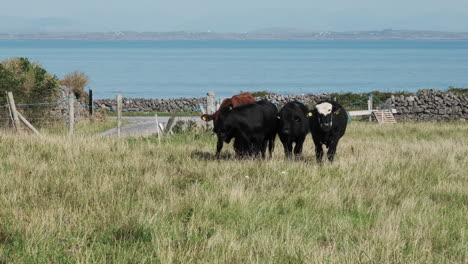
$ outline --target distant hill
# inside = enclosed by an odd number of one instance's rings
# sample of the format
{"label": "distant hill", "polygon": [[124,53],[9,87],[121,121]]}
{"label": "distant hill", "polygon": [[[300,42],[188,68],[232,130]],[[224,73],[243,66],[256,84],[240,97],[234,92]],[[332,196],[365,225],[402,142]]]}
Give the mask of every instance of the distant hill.
{"label": "distant hill", "polygon": [[[239,33],[199,32],[176,31],[174,32],[141,32],[127,31],[105,32],[73,33],[61,33],[49,32],[41,30],[39,33],[16,33],[12,32],[0,33],[0,39],[18,40],[19,39],[42,40],[149,40],[468,40],[468,32],[452,32],[430,31],[404,30],[393,30],[389,29],[377,31],[361,31],[339,32],[326,31],[324,32],[310,32],[288,28],[269,28],[255,31]],[[53,27],[58,24],[69,24],[73,25],[73,21],[63,21],[51,19],[36,21],[36,27],[42,28]],[[58,31],[56,27],[53,31]]]}

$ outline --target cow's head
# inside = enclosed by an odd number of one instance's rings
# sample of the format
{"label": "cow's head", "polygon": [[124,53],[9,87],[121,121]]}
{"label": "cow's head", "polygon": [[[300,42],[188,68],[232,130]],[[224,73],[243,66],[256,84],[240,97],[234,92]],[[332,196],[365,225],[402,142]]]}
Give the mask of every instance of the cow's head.
{"label": "cow's head", "polygon": [[228,144],[230,140],[230,134],[231,128],[230,124],[228,120],[226,120],[233,108],[232,104],[229,105],[225,107],[221,108],[220,108],[218,117],[214,122],[214,126],[213,130],[222,140],[227,142]]}
{"label": "cow's head", "polygon": [[330,131],[332,127],[333,123],[333,113],[334,109],[332,104],[327,102],[322,102],[324,103],[317,104],[315,107],[319,124],[321,129],[326,132]]}
{"label": "cow's head", "polygon": [[290,102],[283,107],[277,116],[278,121],[278,134],[287,136],[291,135],[296,136],[303,131],[308,130],[309,123],[307,115],[309,111],[304,105],[294,102]]}

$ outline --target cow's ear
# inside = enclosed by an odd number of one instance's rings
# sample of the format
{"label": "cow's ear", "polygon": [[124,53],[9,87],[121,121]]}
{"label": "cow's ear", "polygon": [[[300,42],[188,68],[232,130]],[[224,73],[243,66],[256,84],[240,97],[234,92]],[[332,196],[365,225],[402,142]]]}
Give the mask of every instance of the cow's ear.
{"label": "cow's ear", "polygon": [[213,120],[213,115],[212,115],[205,114],[201,116],[201,119],[204,121],[209,121]]}

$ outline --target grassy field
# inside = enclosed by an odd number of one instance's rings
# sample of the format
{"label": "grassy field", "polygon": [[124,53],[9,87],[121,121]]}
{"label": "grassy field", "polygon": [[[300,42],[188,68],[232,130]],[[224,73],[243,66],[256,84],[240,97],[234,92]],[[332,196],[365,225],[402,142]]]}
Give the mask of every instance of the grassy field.
{"label": "grassy field", "polygon": [[272,160],[235,160],[228,157],[233,154],[232,146],[225,146],[223,160],[214,160],[215,137],[207,133],[190,133],[163,139],[159,146],[155,138],[98,138],[92,135],[111,123],[87,122],[78,127],[77,136],[70,138],[54,133],[40,139],[30,136],[0,135],[0,263],[62,263],[66,262],[89,263],[468,263],[468,123],[410,123],[382,126],[354,121],[339,145],[335,163],[319,166],[314,162],[311,138],[307,138],[303,160],[285,160],[279,140]]}

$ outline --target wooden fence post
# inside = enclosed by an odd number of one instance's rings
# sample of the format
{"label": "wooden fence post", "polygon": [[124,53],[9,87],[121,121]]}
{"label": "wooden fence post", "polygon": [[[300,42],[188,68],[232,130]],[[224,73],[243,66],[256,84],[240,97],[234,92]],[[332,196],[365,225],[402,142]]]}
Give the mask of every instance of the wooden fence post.
{"label": "wooden fence post", "polygon": [[215,97],[215,93],[211,91],[207,93],[207,102],[206,113],[209,114],[214,114],[215,110],[216,112],[215,105],[215,101],[216,101]]}
{"label": "wooden fence post", "polygon": [[74,97],[71,95],[68,96],[68,100],[69,118],[69,136],[72,136],[74,133]]}
{"label": "wooden fence post", "polygon": [[28,120],[18,112],[17,112],[19,119],[33,132],[36,136],[41,137],[40,133],[36,130]]}
{"label": "wooden fence post", "polygon": [[172,112],[170,118],[169,118],[166,126],[164,130],[163,129],[163,133],[167,135],[168,134],[170,133],[171,129],[172,126],[176,117],[176,112]]}
{"label": "wooden fence post", "polygon": [[158,116],[159,115],[155,114],[156,125],[157,129],[158,140],[158,144],[162,143],[160,141],[161,136],[159,123]]}
{"label": "wooden fence post", "polygon": [[202,114],[206,114],[207,113],[204,108],[202,104],[199,104],[200,109]]}
{"label": "wooden fence post", "polygon": [[371,92],[369,95],[368,104],[369,118],[369,122],[373,121],[372,120],[372,116],[373,104],[373,95]]}
{"label": "wooden fence post", "polygon": [[12,113],[15,126],[15,127],[17,134],[21,134],[21,132],[20,121],[18,117],[18,113],[16,107],[14,99],[12,92],[9,92],[7,93],[10,107]]}
{"label": "wooden fence post", "polygon": [[93,93],[92,89],[89,89],[89,114],[92,115],[93,115]]}
{"label": "wooden fence post", "polygon": [[119,138],[121,135],[121,127],[122,109],[122,98],[121,94],[117,94],[116,96],[117,106],[117,134]]}

